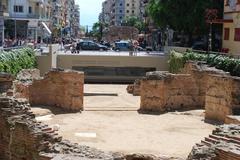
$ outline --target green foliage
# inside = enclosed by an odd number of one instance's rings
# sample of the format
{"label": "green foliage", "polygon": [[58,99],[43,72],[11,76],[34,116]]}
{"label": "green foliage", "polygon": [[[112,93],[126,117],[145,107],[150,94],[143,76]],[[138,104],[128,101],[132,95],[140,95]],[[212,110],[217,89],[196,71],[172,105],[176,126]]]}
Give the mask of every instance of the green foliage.
{"label": "green foliage", "polygon": [[219,1],[213,0],[150,0],[150,1],[147,7],[148,14],[152,17],[153,21],[160,27],[165,28],[168,26],[176,31],[182,32],[182,31],[186,34],[194,34],[192,33],[198,34],[205,33],[207,28],[207,26],[205,20],[205,11],[207,8],[211,8],[218,9],[219,15],[219,19],[223,18],[222,17],[223,7],[223,0],[217,0]]}
{"label": "green foliage", "polygon": [[20,70],[24,69],[35,68],[36,66],[36,59],[35,54],[33,50],[29,48],[24,48],[22,49],[18,49],[10,51],[0,51],[0,72],[4,72],[9,73],[16,75]]}
{"label": "green foliage", "polygon": [[169,65],[169,69],[171,73],[178,73],[184,66],[185,62],[183,58],[183,54],[173,51],[172,51],[170,55],[170,60],[168,61]]}
{"label": "green foliage", "polygon": [[109,26],[105,23],[99,22],[97,22],[93,24],[92,30],[89,34],[88,36],[90,36],[94,37],[98,39],[98,41],[100,41],[102,37],[104,28],[106,28]]}
{"label": "green foliage", "polygon": [[184,65],[186,62],[187,61],[204,61],[211,67],[215,67],[226,72],[229,72],[232,76],[236,76],[240,77],[240,59],[236,59],[231,57],[223,56],[225,55],[213,54],[202,54],[194,52],[190,52],[180,53],[173,51],[172,51],[170,55],[169,66],[170,64],[170,72],[175,73],[179,72],[184,66]]}
{"label": "green foliage", "polygon": [[128,17],[126,17],[123,22],[123,25],[127,26],[131,26],[136,28],[140,31],[138,32],[144,31],[144,30],[146,26],[143,21],[141,21],[138,17],[132,16]]}

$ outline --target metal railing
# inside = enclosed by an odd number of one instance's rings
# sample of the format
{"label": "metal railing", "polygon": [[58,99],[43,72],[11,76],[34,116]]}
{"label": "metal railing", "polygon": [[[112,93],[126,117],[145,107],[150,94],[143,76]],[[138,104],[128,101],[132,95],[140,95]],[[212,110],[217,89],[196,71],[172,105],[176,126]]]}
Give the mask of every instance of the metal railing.
{"label": "metal railing", "polygon": [[20,49],[26,47],[25,45],[21,46],[11,47],[4,48],[0,47],[0,51],[3,50],[4,51],[8,51],[16,49]]}

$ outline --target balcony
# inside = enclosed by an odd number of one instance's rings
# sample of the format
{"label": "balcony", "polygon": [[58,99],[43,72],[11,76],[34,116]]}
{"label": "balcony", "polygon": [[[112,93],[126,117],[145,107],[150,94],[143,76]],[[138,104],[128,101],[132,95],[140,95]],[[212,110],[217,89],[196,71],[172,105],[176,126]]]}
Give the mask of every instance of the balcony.
{"label": "balcony", "polygon": [[25,17],[33,19],[39,19],[40,17],[40,15],[36,14],[29,14]]}

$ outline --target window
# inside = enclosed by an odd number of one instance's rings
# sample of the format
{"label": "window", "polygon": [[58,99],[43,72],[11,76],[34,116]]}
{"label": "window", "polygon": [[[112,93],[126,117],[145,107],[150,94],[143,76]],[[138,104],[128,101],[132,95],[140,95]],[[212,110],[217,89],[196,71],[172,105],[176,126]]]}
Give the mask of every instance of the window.
{"label": "window", "polygon": [[32,12],[32,7],[29,7],[29,14],[33,13]]}
{"label": "window", "polygon": [[127,6],[129,6],[129,3],[127,3]]}
{"label": "window", "polygon": [[122,3],[120,3],[120,6],[122,6]]}
{"label": "window", "polygon": [[224,28],[224,40],[229,40],[230,33],[230,29],[228,28]]}
{"label": "window", "polygon": [[122,13],[122,10],[119,10],[120,13]]}
{"label": "window", "polygon": [[240,41],[240,28],[235,28],[235,35],[234,40],[236,41]]}
{"label": "window", "polygon": [[129,13],[129,10],[125,11],[128,13]]}
{"label": "window", "polygon": [[23,6],[19,6],[15,5],[14,8],[14,12],[24,13],[23,12]]}
{"label": "window", "polygon": [[133,9],[132,11],[133,15],[135,13]]}

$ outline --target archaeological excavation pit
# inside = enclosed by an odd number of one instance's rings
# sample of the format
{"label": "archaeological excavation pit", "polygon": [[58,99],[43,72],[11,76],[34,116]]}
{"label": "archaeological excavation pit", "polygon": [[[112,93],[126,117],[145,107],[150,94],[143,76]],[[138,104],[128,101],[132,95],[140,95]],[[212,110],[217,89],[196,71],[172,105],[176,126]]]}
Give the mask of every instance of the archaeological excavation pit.
{"label": "archaeological excavation pit", "polygon": [[[205,122],[205,114],[204,105],[205,103],[204,94],[211,95],[212,91],[206,88],[207,84],[196,81],[196,77],[201,77],[196,70],[194,75],[189,74],[175,75],[167,73],[152,73],[146,76],[141,83],[136,83],[136,85],[143,85],[144,88],[136,86],[137,92],[133,92],[135,96],[128,93],[130,87],[126,85],[108,85],[84,84],[83,77],[83,72],[67,71],[55,69],[51,71],[43,78],[38,77],[35,81],[31,76],[24,80],[20,78],[19,80],[12,82],[15,86],[14,90],[11,90],[11,77],[5,75],[5,82],[2,89],[6,97],[0,98],[1,128],[0,134],[3,140],[0,144],[0,155],[5,159],[38,159],[43,160],[71,158],[72,159],[86,158],[86,160],[94,159],[115,160],[121,158],[124,160],[150,160],[165,159],[160,157],[176,157],[171,159],[197,159],[200,157],[207,157],[211,160],[211,156],[229,156],[234,160],[239,158],[239,151],[238,147],[240,130],[239,126],[225,126],[216,129],[215,125]],[[184,87],[174,82],[180,79],[186,83],[191,82],[195,88],[191,90],[194,94],[190,96],[188,91],[192,88]],[[151,96],[157,93],[155,89],[165,90],[164,95],[158,97]],[[226,120],[231,112],[219,116],[222,120]],[[224,153],[227,149],[236,147],[234,151],[227,154]],[[198,103],[195,107],[191,108],[195,98],[199,99]],[[189,110],[184,112],[179,108],[174,108],[173,105]],[[228,84],[232,83],[235,85],[237,80],[230,80]],[[222,147],[222,139],[226,148],[219,148],[216,144]],[[147,87],[151,90],[153,94],[148,94]],[[196,90],[201,90],[200,94],[197,94]],[[28,99],[26,100],[21,99],[16,99],[15,97]],[[177,89],[173,92],[170,92],[173,88]],[[22,73],[26,76],[29,72]],[[170,104],[165,100],[171,100]],[[32,104],[30,108],[28,101]],[[207,78],[206,74],[202,78]],[[20,139],[16,137],[26,137]],[[4,75],[1,80],[4,81]],[[210,102],[208,98],[206,102]],[[62,140],[66,139],[70,141]]]}
{"label": "archaeological excavation pit", "polygon": [[[41,120],[50,126],[59,127],[59,134],[70,141],[81,145],[85,145],[107,151],[122,152],[128,154],[133,153],[152,154],[160,156],[171,156],[175,157],[186,158],[196,142],[200,142],[203,138],[209,135],[216,126],[204,123],[203,110],[199,110],[187,112],[174,112],[162,115],[154,115],[140,114],[137,112],[140,102],[140,96],[133,96],[126,93],[126,85],[84,85],[85,91],[88,95],[84,99],[84,106],[86,106],[86,110],[81,113],[59,114],[55,114],[48,110],[43,111],[42,109],[35,108],[34,112],[44,118]],[[50,117],[43,115],[52,115]]]}

